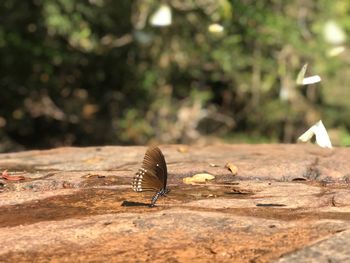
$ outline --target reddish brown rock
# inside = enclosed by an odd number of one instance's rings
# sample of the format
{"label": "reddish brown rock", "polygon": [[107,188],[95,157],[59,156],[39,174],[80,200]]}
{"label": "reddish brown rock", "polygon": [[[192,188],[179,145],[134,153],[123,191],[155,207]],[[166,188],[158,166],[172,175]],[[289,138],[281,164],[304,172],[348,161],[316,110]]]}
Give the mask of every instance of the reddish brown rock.
{"label": "reddish brown rock", "polygon": [[[146,207],[153,193],[136,193],[131,190],[130,183],[143,158],[146,147],[111,147],[63,148],[44,151],[32,151],[0,155],[0,169],[9,171],[9,175],[24,176],[26,180],[17,182],[0,180],[0,262],[168,262],[270,262],[276,260],[283,262],[308,261],[321,262],[336,253],[335,260],[348,258],[348,251],[341,244],[347,238],[350,225],[350,166],[348,159],[350,152],[348,148],[323,149],[310,145],[222,145],[202,147],[188,146],[185,151],[179,151],[179,145],[160,145],[168,164],[169,177],[168,184],[171,191],[166,198],[161,197],[154,208]],[[199,173],[211,173],[215,179],[203,184],[187,185],[182,182],[184,178]],[[235,176],[224,166],[232,162],[239,172]]]}

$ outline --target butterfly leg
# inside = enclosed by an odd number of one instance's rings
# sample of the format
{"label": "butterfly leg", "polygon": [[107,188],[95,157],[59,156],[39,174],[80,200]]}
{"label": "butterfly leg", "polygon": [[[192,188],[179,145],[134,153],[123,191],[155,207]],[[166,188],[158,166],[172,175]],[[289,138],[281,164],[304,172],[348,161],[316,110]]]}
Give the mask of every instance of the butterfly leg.
{"label": "butterfly leg", "polygon": [[157,200],[161,194],[162,191],[157,192],[154,196],[153,196],[151,200],[151,205],[150,203],[149,207],[154,207]]}
{"label": "butterfly leg", "polygon": [[151,200],[151,205],[150,203],[149,207],[154,207],[157,200],[160,196],[164,196],[171,191],[168,189],[163,189],[161,190],[154,195]]}

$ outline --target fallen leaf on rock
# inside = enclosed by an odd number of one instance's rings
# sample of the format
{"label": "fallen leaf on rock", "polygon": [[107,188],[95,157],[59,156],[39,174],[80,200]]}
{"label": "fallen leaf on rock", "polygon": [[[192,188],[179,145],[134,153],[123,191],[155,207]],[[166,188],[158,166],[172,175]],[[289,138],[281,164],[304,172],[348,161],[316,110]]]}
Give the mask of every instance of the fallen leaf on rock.
{"label": "fallen leaf on rock", "polygon": [[211,180],[215,178],[216,177],[212,175],[207,173],[199,173],[201,174],[197,174],[191,177],[189,177],[183,178],[183,182],[186,184],[204,183],[207,181]]}
{"label": "fallen leaf on rock", "polygon": [[179,146],[177,150],[178,152],[183,153],[187,153],[188,151],[188,147],[186,146]]}
{"label": "fallen leaf on rock", "polygon": [[8,175],[8,171],[6,170],[4,170],[2,174],[2,178],[6,180],[13,181],[25,180],[25,177],[23,176],[12,176]]}
{"label": "fallen leaf on rock", "polygon": [[231,163],[227,163],[225,166],[225,168],[226,168],[231,171],[231,172],[233,175],[233,176],[237,175],[238,171],[237,165],[236,167],[235,165]]}

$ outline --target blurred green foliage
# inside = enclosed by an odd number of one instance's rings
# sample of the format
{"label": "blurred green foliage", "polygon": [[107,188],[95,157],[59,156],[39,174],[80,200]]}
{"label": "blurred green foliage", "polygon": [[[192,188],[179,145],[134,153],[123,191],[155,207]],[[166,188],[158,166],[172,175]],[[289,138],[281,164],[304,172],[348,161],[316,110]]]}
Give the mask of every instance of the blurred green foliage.
{"label": "blurred green foliage", "polygon": [[[341,43],[329,43],[323,35],[327,21],[335,21],[346,34],[350,31],[350,4],[347,0],[331,1],[272,0],[266,1],[191,0],[187,1],[125,0],[116,1],[108,0],[2,0],[0,11],[0,104],[0,152],[28,148],[43,148],[67,145],[142,144],[150,142],[183,143],[206,141],[218,138],[234,142],[241,141],[253,142],[268,141],[294,142],[299,134],[321,118],[332,132],[336,144],[348,144],[350,124],[350,91],[346,84],[350,81],[348,71],[350,56],[346,39]],[[167,27],[154,27],[148,21],[161,3],[169,5],[172,13],[172,24]],[[296,76],[304,63],[309,63],[308,75],[321,74],[322,83],[300,87],[295,84]],[[338,56],[329,56],[330,50],[340,46],[346,50]],[[214,23],[224,26],[222,32],[212,32],[207,28]]]}

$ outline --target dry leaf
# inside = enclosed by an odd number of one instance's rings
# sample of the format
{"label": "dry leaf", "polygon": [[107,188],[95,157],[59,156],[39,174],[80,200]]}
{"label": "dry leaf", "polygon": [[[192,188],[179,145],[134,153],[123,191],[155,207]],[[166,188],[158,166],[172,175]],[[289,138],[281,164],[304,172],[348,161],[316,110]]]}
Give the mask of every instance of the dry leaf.
{"label": "dry leaf", "polygon": [[191,177],[189,177],[183,178],[183,182],[186,184],[204,183],[207,181],[211,180],[215,178],[216,177],[212,175],[207,173],[199,173],[201,174],[197,174]]}
{"label": "dry leaf", "polygon": [[316,142],[320,147],[327,148],[332,148],[332,145],[326,129],[324,125],[323,124],[322,120],[320,120],[299,137],[298,140],[305,142],[309,141],[315,134],[316,138]]}
{"label": "dry leaf", "polygon": [[186,146],[179,146],[177,150],[178,152],[183,153],[187,153],[188,151],[188,147]]}
{"label": "dry leaf", "polygon": [[237,176],[238,170],[237,166],[236,166],[231,163],[228,163],[224,166],[229,170],[230,170],[234,177],[236,174]]}
{"label": "dry leaf", "polygon": [[2,174],[2,178],[6,180],[13,181],[25,180],[25,177],[23,176],[12,176],[8,175],[8,174],[7,170],[4,170]]}

